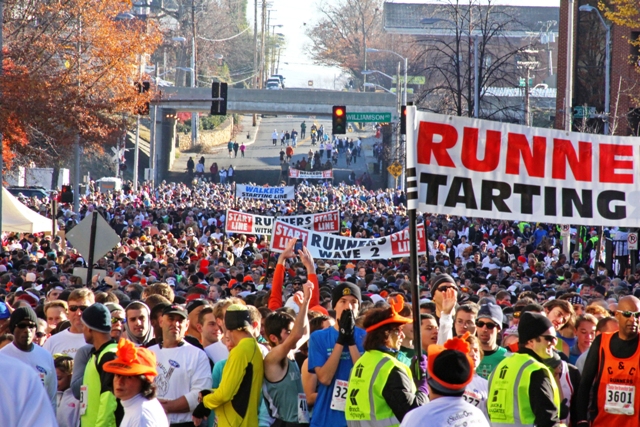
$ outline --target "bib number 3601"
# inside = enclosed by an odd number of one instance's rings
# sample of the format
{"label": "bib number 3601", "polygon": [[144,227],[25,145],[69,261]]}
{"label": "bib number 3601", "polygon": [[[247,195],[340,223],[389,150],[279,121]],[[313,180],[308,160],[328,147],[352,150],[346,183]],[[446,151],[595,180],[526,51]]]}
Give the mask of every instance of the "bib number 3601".
{"label": "bib number 3601", "polygon": [[336,380],[333,390],[332,394],[332,398],[330,408],[336,410],[344,412],[345,411],[347,391],[348,391],[348,381],[342,380]]}
{"label": "bib number 3601", "polygon": [[604,409],[607,413],[625,415],[634,415],[635,391],[635,386],[608,384],[607,383]]}

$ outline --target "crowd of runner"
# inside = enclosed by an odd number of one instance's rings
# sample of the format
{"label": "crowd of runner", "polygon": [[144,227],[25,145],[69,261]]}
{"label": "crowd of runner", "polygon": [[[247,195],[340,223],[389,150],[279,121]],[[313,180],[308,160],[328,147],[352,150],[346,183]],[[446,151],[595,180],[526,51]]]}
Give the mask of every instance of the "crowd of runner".
{"label": "crowd of runner", "polygon": [[[558,225],[418,214],[427,231],[429,256],[419,259],[420,348],[415,348],[409,259],[335,260],[314,259],[306,248],[296,249],[294,238],[280,255],[269,250],[268,236],[224,234],[226,209],[264,215],[295,215],[340,210],[340,235],[362,238],[384,237],[408,227],[405,194],[393,189],[373,190],[351,185],[297,185],[295,201],[276,201],[234,198],[234,184],[197,184],[163,183],[157,187],[142,186],[139,192],[99,193],[90,188],[77,213],[63,204],[55,217],[61,229],[68,232],[90,212],[98,211],[122,239],[118,247],[95,262],[96,274],[85,283],[73,270],[86,266],[87,256],[70,247],[59,237],[5,232],[0,257],[0,369],[7,374],[0,386],[3,398],[0,425],[121,426],[351,426],[434,425],[637,426],[640,414],[640,348],[638,342],[640,274],[630,269],[629,253],[617,250],[614,267],[607,270],[600,244],[602,237],[626,240],[626,230],[583,227],[571,229],[569,257],[563,254]],[[49,215],[47,201],[20,199],[45,216]]]}

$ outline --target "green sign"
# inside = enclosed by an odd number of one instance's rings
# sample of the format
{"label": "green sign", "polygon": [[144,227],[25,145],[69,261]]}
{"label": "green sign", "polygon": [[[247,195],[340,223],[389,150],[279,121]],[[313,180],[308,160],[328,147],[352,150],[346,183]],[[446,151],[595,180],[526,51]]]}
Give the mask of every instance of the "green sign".
{"label": "green sign", "polygon": [[377,122],[386,123],[391,122],[392,116],[391,118],[391,113],[357,113],[347,112],[347,122]]}
{"label": "green sign", "polygon": [[[407,79],[407,84],[412,85],[423,85],[427,82],[425,76],[408,76]],[[396,84],[397,78],[396,76],[393,76],[392,81],[393,84]],[[400,82],[404,84],[404,77],[402,74],[400,77]]]}
{"label": "green sign", "polygon": [[585,108],[585,106],[575,106],[573,112],[573,118],[576,119],[581,119],[586,118],[588,119],[596,116],[597,112],[595,107],[593,107],[589,106]]}

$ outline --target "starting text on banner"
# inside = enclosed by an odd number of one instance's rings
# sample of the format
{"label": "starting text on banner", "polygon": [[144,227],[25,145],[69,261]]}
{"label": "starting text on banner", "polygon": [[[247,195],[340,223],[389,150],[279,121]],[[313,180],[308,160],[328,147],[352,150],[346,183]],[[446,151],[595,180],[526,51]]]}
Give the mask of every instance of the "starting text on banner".
{"label": "starting text on banner", "polygon": [[242,184],[236,184],[236,197],[241,198],[266,199],[269,200],[294,200],[295,190],[293,186],[273,187],[254,186]]}
{"label": "starting text on banner", "polygon": [[421,112],[409,106],[407,134],[409,143],[407,147],[407,199],[409,209],[417,209],[428,213],[522,221],[567,224],[640,227],[640,189],[637,175],[640,147],[632,138],[577,133]]}
{"label": "starting text on banner", "polygon": [[[226,214],[225,229],[226,233],[262,234],[271,235],[274,223],[276,218],[272,216],[250,214],[228,209]],[[277,217],[277,219],[292,225],[310,229],[321,232],[331,233],[340,231],[340,216],[338,210],[328,212],[302,215]]]}
{"label": "starting text on banner", "polygon": [[333,179],[333,170],[315,171],[308,171],[296,169],[289,169],[289,178],[314,179]]}
{"label": "starting text on banner", "polygon": [[[278,253],[283,252],[288,241],[293,238],[300,239],[315,259],[352,260],[383,259],[409,257],[410,235],[408,228],[388,236],[370,239],[354,238],[319,232],[291,225],[278,219],[275,223],[271,241],[271,250]],[[418,254],[426,254],[424,227],[421,223],[417,228]]]}

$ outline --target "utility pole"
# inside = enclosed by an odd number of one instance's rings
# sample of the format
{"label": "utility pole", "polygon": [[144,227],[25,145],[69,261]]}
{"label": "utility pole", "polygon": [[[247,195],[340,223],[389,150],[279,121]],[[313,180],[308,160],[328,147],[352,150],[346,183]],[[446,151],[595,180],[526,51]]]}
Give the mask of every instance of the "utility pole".
{"label": "utility pole", "polygon": [[[531,126],[530,111],[530,86],[529,82],[530,78],[530,71],[538,66],[539,62],[534,60],[529,60],[525,61],[518,61],[517,64],[519,68],[526,70],[525,84],[524,103],[524,124],[527,126]],[[538,53],[538,50],[525,50],[524,53],[529,55]]]}
{"label": "utility pole", "polygon": [[573,65],[574,61],[573,46],[574,19],[575,7],[575,0],[568,0],[567,34],[567,40],[566,59],[567,63],[566,70],[566,81],[564,107],[564,117],[565,131],[570,132],[572,129],[572,118],[573,74]]}
{"label": "utility pole", "polygon": [[[258,30],[257,23],[258,4],[258,0],[254,0],[254,36],[253,38],[254,48],[253,71],[254,75],[252,79],[252,83],[251,87],[255,89],[257,86],[258,54],[257,38],[257,34]],[[252,116],[252,126],[257,126],[257,114],[254,113]]]}
{"label": "utility pole", "polygon": [[261,46],[261,56],[260,77],[259,88],[262,89],[264,88],[264,84],[265,58],[266,48],[265,50],[266,36],[266,28],[267,2],[266,0],[262,0],[262,23]]}
{"label": "utility pole", "polygon": [[[196,13],[195,0],[192,0],[192,41],[191,64],[191,87],[193,88],[197,87],[196,68],[197,59],[196,44],[196,26],[195,17]],[[191,112],[191,122],[192,140],[191,147],[193,148],[197,146],[198,140],[198,112]]]}

